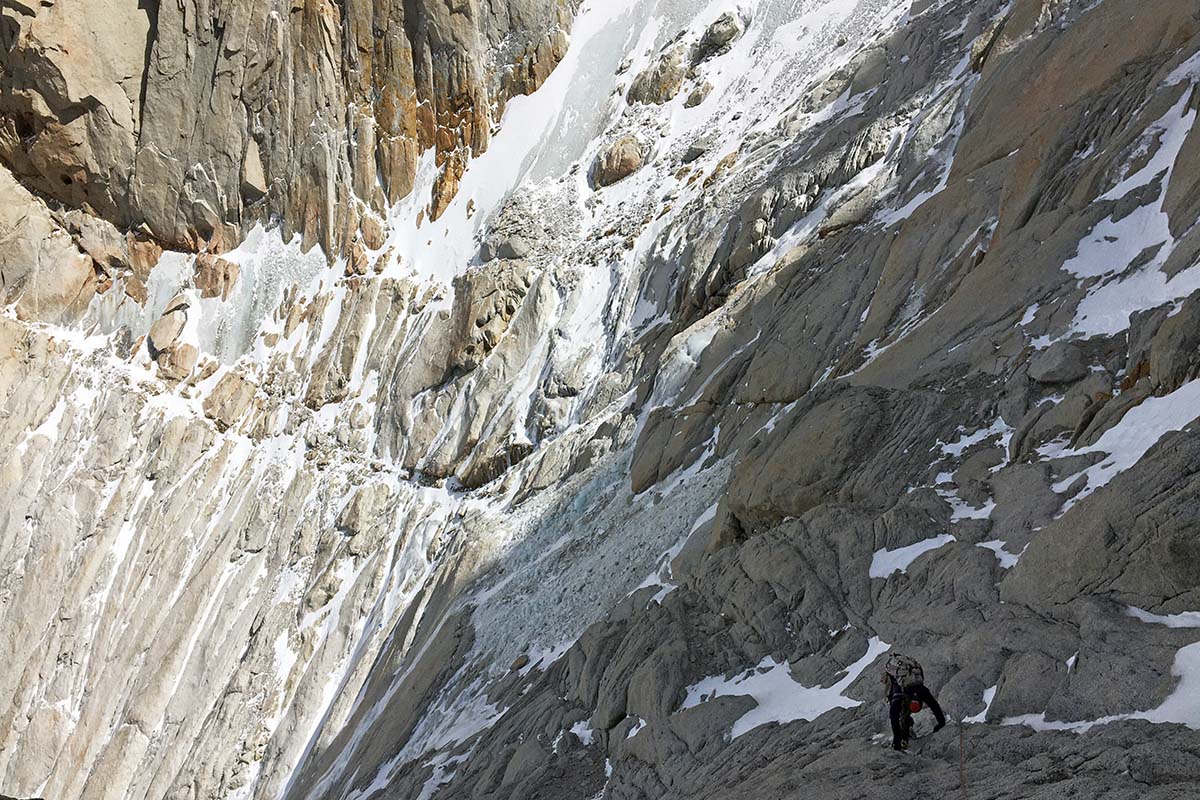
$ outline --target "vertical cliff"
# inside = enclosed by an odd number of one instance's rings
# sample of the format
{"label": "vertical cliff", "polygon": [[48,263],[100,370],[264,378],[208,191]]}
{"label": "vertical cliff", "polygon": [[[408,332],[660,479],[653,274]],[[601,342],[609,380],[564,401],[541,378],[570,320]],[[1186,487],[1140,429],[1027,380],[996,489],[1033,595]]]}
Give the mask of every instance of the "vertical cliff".
{"label": "vertical cliff", "polygon": [[[1200,754],[1200,326],[1200,9],[1179,0],[843,0],[500,2],[60,2],[0,4],[0,272],[7,303],[0,329],[0,792],[51,798],[511,798],[892,798],[902,796],[1180,798],[1195,795]],[[917,656],[952,725],[892,752],[877,674],[892,651]]]}
{"label": "vertical cliff", "polygon": [[222,251],[234,247],[255,222],[274,221],[334,255],[360,239],[364,216],[377,218],[413,190],[419,155],[432,147],[442,173],[429,200],[435,217],[451,197],[468,159],[486,151],[493,127],[510,97],[537,89],[564,54],[572,6],[563,0],[514,0],[502,3],[382,2],[160,2],[63,0],[33,5],[9,4],[3,11],[0,159],[30,190],[173,249]]}

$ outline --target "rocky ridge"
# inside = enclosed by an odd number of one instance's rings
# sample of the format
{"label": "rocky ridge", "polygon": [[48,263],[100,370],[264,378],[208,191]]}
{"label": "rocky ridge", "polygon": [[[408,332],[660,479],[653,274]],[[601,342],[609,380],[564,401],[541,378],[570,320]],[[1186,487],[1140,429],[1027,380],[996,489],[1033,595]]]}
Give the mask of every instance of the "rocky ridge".
{"label": "rocky ridge", "polygon": [[[764,3],[584,6],[562,65],[533,97],[558,98],[595,125],[570,138],[571,115],[550,117],[559,153],[512,154],[507,122],[436,220],[414,229],[427,246],[405,262],[379,256],[402,242],[401,204],[369,251],[379,270],[346,263],[286,289],[240,358],[219,360],[184,330],[223,300],[164,296],[142,327],[108,331],[94,301],[78,301],[90,335],[26,300],[1,320],[5,450],[1,594],[8,711],[0,756],[0,787],[53,797],[890,797],[932,792],[998,797],[1187,798],[1196,792],[1200,451],[1196,419],[1198,278],[1200,18],[1188,4],[1131,0],[818,4]],[[956,725],[899,756],[886,749],[874,668],[890,647],[917,655]],[[477,233],[471,256],[446,281],[422,270],[441,235]],[[611,182],[596,179],[608,152],[633,139],[641,163]],[[67,262],[44,251],[4,261],[40,277]],[[179,342],[197,348],[195,368],[174,372],[159,359]],[[487,194],[501,159],[523,165],[504,197]],[[169,275],[164,261],[143,278],[153,290]]]}

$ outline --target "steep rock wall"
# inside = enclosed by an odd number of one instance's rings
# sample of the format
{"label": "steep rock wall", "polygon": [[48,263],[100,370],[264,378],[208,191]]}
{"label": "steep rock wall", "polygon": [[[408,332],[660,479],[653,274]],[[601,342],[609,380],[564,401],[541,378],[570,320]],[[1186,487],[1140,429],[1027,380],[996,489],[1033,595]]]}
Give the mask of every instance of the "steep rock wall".
{"label": "steep rock wall", "polygon": [[356,239],[363,215],[377,215],[413,190],[420,153],[434,147],[442,174],[429,203],[435,217],[453,194],[467,160],[487,149],[492,127],[510,97],[537,89],[565,52],[572,5],[564,0],[517,0],[501,3],[275,1],[161,3],[132,0],[61,0],[51,3],[9,4],[3,9],[0,102],[0,160],[32,190],[175,249],[222,251],[234,247],[255,222],[273,220],[334,255]]}
{"label": "steep rock wall", "polygon": [[[544,90],[562,106],[540,110],[558,154],[503,128],[493,143],[519,173],[480,158],[442,220],[469,219],[482,183],[511,178],[513,193],[488,213],[473,253],[443,281],[383,258],[363,269],[352,260],[286,292],[236,364],[205,355],[183,380],[172,380],[121,332],[96,334],[4,316],[2,605],[5,723],[0,762],[3,791],[56,797],[519,798],[897,797],[930,793],[1007,798],[1190,798],[1200,746],[1196,548],[1200,206],[1196,205],[1200,20],[1189,4],[1129,0],[816,4],[750,4],[593,3],[575,23],[576,40]],[[954,725],[900,755],[889,751],[876,673],[889,649],[917,655]],[[438,236],[474,234],[446,223],[417,231],[432,258]],[[651,95],[637,90],[677,63],[690,65]],[[594,165],[621,162],[623,177],[599,187]]]}

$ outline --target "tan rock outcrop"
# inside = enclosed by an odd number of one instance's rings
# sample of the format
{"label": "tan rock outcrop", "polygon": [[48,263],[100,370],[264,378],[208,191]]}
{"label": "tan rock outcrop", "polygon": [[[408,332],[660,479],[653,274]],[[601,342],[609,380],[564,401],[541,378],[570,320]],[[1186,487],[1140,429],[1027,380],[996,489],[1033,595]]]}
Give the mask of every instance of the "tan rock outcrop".
{"label": "tan rock outcrop", "polygon": [[79,250],[68,232],[59,225],[43,202],[21,186],[7,170],[0,168],[0,293],[4,304],[16,303],[21,318],[54,322],[65,322],[79,317],[95,292],[96,281],[93,259]]}
{"label": "tan rock outcrop", "polygon": [[528,292],[532,282],[532,276],[528,267],[516,261],[493,261],[483,267],[470,271],[456,281],[457,296],[455,314],[457,336],[452,344],[451,368],[466,371],[474,370],[497,345]]}
{"label": "tan rock outcrop", "polygon": [[203,400],[203,409],[206,416],[214,421],[222,431],[235,427],[248,410],[254,398],[256,389],[255,385],[237,372],[227,372],[218,382],[211,393]]}
{"label": "tan rock outcrop", "polygon": [[350,536],[347,546],[349,553],[359,556],[367,555],[374,551],[386,533],[389,507],[392,501],[392,490],[384,483],[373,483],[358,489],[338,519],[338,526]]}
{"label": "tan rock outcrop", "polygon": [[491,126],[509,97],[537,89],[564,54],[575,1],[511,0],[464,9],[443,2],[236,0],[214,6],[203,0],[148,5],[134,0],[59,0],[28,6],[17,4],[0,9],[12,45],[0,53],[0,160],[38,192],[106,219],[122,229],[139,226],[152,238],[174,249],[219,251],[232,248],[255,221],[281,217],[287,235],[302,233],[306,247],[316,244],[337,255],[347,242],[344,224],[356,196],[378,211],[412,191],[419,153],[434,147],[442,170],[431,211],[435,219],[454,195],[468,158],[487,149]]}

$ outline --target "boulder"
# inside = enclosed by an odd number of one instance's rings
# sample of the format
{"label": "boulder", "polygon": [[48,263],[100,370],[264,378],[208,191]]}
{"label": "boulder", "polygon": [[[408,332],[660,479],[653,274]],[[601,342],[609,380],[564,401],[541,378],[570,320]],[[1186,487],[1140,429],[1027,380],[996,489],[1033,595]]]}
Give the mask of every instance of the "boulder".
{"label": "boulder", "polygon": [[365,213],[360,222],[360,228],[363,244],[370,250],[379,250],[385,245],[387,239],[383,221],[377,216],[371,213]]}
{"label": "boulder", "polygon": [[693,50],[693,63],[700,63],[726,51],[730,46],[742,33],[742,26],[736,14],[732,12],[725,12],[708,27]]}
{"label": "boulder", "polygon": [[683,164],[691,164],[707,153],[712,149],[713,141],[708,137],[701,137],[688,145],[681,158]]}
{"label": "boulder", "polygon": [[693,108],[699,106],[705,101],[713,88],[710,82],[705,81],[694,89],[685,100],[684,105],[687,108]]}
{"label": "boulder", "polygon": [[532,253],[532,244],[526,237],[518,235],[500,235],[491,237],[482,244],[480,250],[480,259],[485,262],[497,259],[525,259]]}
{"label": "boulder", "polygon": [[158,353],[166,350],[173,346],[182,334],[187,321],[190,299],[184,294],[180,294],[169,301],[162,315],[152,324],[147,337],[147,345],[152,358],[157,359]]}
{"label": "boulder", "polygon": [[225,431],[235,426],[248,409],[255,395],[255,386],[237,372],[228,372],[220,380],[209,395],[203,400],[203,409],[206,416],[215,422],[219,430]]}
{"label": "boulder", "polygon": [[687,72],[683,48],[675,47],[663,53],[651,66],[635,76],[627,96],[629,102],[658,105],[668,102],[678,94]]}
{"label": "boulder", "polygon": [[160,375],[170,380],[181,381],[189,377],[197,362],[199,354],[199,350],[195,345],[184,342],[160,353],[155,360],[159,368]]}
{"label": "boulder", "polygon": [[598,156],[593,169],[593,181],[598,188],[607,187],[631,175],[645,164],[641,144],[634,135],[626,135],[614,142]]}
{"label": "boulder", "polygon": [[183,380],[190,376],[196,365],[199,356],[194,327],[189,330],[189,318],[195,299],[193,294],[189,291],[175,296],[166,306],[163,314],[152,325],[146,337],[146,346],[151,358],[158,365],[160,374],[166,379],[176,381]]}
{"label": "boulder", "polygon": [[1036,382],[1046,384],[1061,384],[1074,382],[1086,376],[1088,370],[1078,346],[1070,342],[1060,341],[1041,352],[1031,360],[1029,368],[1029,377]]}
{"label": "boulder", "polygon": [[268,183],[266,177],[258,142],[252,137],[247,140],[247,144],[242,166],[241,191],[243,198],[248,202],[255,202],[265,196],[268,191]]}

